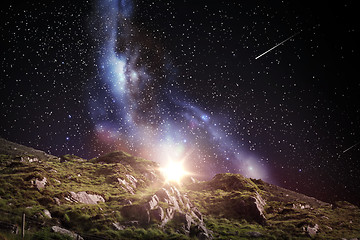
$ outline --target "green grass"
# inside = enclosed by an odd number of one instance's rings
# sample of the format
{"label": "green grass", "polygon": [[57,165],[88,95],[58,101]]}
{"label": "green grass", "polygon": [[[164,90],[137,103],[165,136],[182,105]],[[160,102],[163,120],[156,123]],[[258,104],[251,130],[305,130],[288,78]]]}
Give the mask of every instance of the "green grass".
{"label": "green grass", "polygon": [[[179,225],[171,221],[162,228],[155,223],[139,227],[127,225],[130,220],[121,215],[121,209],[129,199],[134,205],[141,205],[147,202],[163,185],[162,181],[152,182],[143,174],[158,171],[157,164],[144,159],[135,157],[123,152],[115,152],[88,161],[73,155],[65,155],[61,159],[24,147],[17,147],[20,152],[13,150],[18,145],[11,145],[11,148],[0,146],[0,150],[6,148],[9,154],[0,154],[0,220],[21,226],[21,213],[26,213],[30,230],[25,239],[68,239],[65,237],[51,232],[49,226],[60,225],[70,230],[84,234],[93,235],[110,239],[195,239],[194,235],[186,236]],[[177,187],[203,215],[207,228],[213,232],[214,239],[248,239],[254,234],[262,234],[258,239],[309,239],[302,229],[307,226],[319,225],[320,229],[315,239],[326,239],[355,238],[360,236],[360,209],[348,203],[340,202],[333,206],[285,189],[268,184],[260,180],[246,178],[238,174],[218,174],[210,181],[191,184]],[[241,203],[244,207],[257,191],[266,201],[265,209],[267,220],[266,225],[260,225],[243,215],[237,208]],[[64,199],[70,191],[76,192],[85,191],[89,193],[101,195],[107,202],[96,205],[89,205],[69,202]],[[135,195],[130,194],[122,188],[117,179],[127,179],[125,174],[130,174],[138,180]],[[36,189],[31,182],[36,179],[42,180],[45,176],[48,181],[45,188],[40,190]],[[115,222],[128,227],[124,230],[118,231],[111,225]],[[19,237],[8,233],[0,233],[7,239],[19,239]],[[44,215],[45,208],[50,211],[53,218],[49,218]],[[170,206],[166,202],[158,203],[164,210]],[[298,206],[307,204],[312,207],[303,209]],[[55,197],[60,198],[61,206],[56,204]],[[29,162],[28,159],[38,158],[38,162]]]}

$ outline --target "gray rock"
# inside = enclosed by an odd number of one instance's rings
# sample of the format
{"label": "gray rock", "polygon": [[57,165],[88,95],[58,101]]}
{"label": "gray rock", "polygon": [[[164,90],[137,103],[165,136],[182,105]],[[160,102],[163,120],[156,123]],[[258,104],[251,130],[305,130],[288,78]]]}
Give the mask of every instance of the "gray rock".
{"label": "gray rock", "polygon": [[52,226],[51,230],[54,232],[69,236],[73,239],[76,240],[84,240],[81,236],[73,232],[63,228],[56,226]]}
{"label": "gray rock", "polygon": [[38,190],[43,190],[41,189],[45,188],[47,181],[46,177],[44,177],[41,181],[37,179],[36,178],[33,182],[33,186],[34,184],[35,186]]}
{"label": "gray rock", "polygon": [[150,214],[148,209],[147,206],[143,205],[139,205],[135,204],[137,205],[130,205],[122,207],[121,212],[122,216],[123,216],[128,219],[137,221],[141,224],[148,224],[150,221]]}
{"label": "gray rock", "polygon": [[43,210],[45,211],[43,211],[45,216],[51,219],[52,217],[50,211],[46,209]]}
{"label": "gray rock", "polygon": [[134,188],[131,186],[130,185],[125,179],[117,178],[118,182],[124,186],[123,189],[128,192],[132,194],[135,194]]}
{"label": "gray rock", "polygon": [[164,220],[165,216],[163,209],[160,207],[150,210],[150,218],[152,221],[156,221],[160,222]]}
{"label": "gray rock", "polygon": [[316,223],[314,227],[308,226],[307,225],[306,230],[307,234],[311,237],[314,237],[317,233],[319,229],[318,223],[317,225]]}
{"label": "gray rock", "polygon": [[138,181],[137,180],[136,178],[131,175],[129,175],[127,174],[126,176],[130,183],[131,185],[132,183],[133,188],[136,188],[138,186],[136,185]]}
{"label": "gray rock", "polygon": [[150,210],[155,209],[158,204],[159,200],[159,199],[156,194],[154,195],[153,195],[148,203],[149,204],[149,208]]}
{"label": "gray rock", "polygon": [[69,198],[66,199],[73,202],[78,202],[86,204],[96,204],[99,202],[105,202],[104,198],[102,196],[93,194],[89,194],[85,192],[80,192],[76,193],[74,192],[70,192],[70,194]]}
{"label": "gray rock", "polygon": [[112,225],[115,229],[116,230],[124,230],[125,228],[125,226],[121,225],[117,222],[113,222]]}

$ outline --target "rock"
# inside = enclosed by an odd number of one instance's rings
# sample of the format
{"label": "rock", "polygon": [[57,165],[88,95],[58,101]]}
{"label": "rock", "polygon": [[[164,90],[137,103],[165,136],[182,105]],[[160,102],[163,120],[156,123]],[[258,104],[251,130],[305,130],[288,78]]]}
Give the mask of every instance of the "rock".
{"label": "rock", "polygon": [[102,196],[93,194],[89,194],[85,192],[80,192],[76,193],[74,192],[70,192],[70,195],[68,199],[66,200],[69,200],[73,202],[78,202],[86,204],[96,204],[99,202],[105,202],[104,198]]}
{"label": "rock", "polygon": [[128,219],[133,220],[139,221],[140,224],[148,224],[150,221],[150,214],[148,209],[147,206],[143,205],[139,205],[135,204],[137,205],[131,205],[125,206],[121,208],[121,212],[122,216]]}
{"label": "rock", "polygon": [[61,205],[60,199],[56,197],[54,199],[56,204],[59,206]]}
{"label": "rock", "polygon": [[116,230],[124,230],[125,228],[125,226],[121,225],[117,222],[113,222],[112,225],[115,229]]}
{"label": "rock", "polygon": [[153,195],[148,203],[149,207],[150,210],[155,209],[156,206],[158,205],[159,199],[156,194],[154,195]]}
{"label": "rock", "polygon": [[72,239],[77,240],[84,240],[80,235],[66,229],[56,226],[52,226],[51,229],[54,232],[59,233],[63,235],[70,236]]}
{"label": "rock", "polygon": [[124,186],[124,187],[123,189],[128,192],[132,194],[136,194],[134,192],[133,186],[132,188],[129,183],[125,180],[120,178],[117,178],[118,182]]}
{"label": "rock", "polygon": [[317,233],[319,229],[318,223],[317,225],[316,223],[314,227],[307,226],[305,229],[308,234],[310,237],[314,237]]}
{"label": "rock", "polygon": [[41,189],[45,188],[45,186],[47,182],[47,180],[45,176],[41,181],[37,179],[36,178],[34,182],[33,180],[33,185],[35,185],[35,187],[39,190],[43,190]]}
{"label": "rock", "polygon": [[169,192],[164,188],[162,188],[155,193],[158,196],[159,200],[165,202],[165,200],[170,198]]}
{"label": "rock", "polygon": [[191,211],[192,215],[201,221],[203,221],[203,217],[199,210],[197,208],[193,208]]}
{"label": "rock", "polygon": [[183,227],[185,231],[186,234],[188,234],[190,233],[190,229],[193,222],[193,220],[191,216],[187,214],[180,212],[175,212],[173,219],[176,225],[177,224],[183,225]]}
{"label": "rock", "polygon": [[45,211],[43,211],[45,216],[51,219],[52,217],[50,211],[46,209],[43,210]]}
{"label": "rock", "polygon": [[156,221],[160,222],[163,221],[163,220],[165,216],[163,209],[160,207],[150,210],[150,218],[152,221]]}
{"label": "rock", "polygon": [[264,208],[265,202],[257,192],[256,191],[255,195],[245,198],[241,196],[237,197],[235,196],[231,198],[228,199],[226,203],[227,208],[226,210],[228,215],[232,215],[233,217],[242,218],[243,218],[249,221],[254,221],[260,224],[265,225],[266,223],[266,218],[264,212]]}
{"label": "rock", "polygon": [[120,201],[120,204],[123,205],[132,205],[132,201],[128,199],[124,199]]}
{"label": "rock", "polygon": [[127,174],[126,176],[131,184],[132,184],[133,188],[136,188],[137,185],[136,185],[138,181],[137,180],[136,178],[131,175],[129,175]]}

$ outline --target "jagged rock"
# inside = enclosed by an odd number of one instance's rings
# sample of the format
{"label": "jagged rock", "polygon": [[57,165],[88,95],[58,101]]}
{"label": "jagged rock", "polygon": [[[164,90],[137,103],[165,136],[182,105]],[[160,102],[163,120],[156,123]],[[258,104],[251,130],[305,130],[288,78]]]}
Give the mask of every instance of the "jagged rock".
{"label": "jagged rock", "polygon": [[234,217],[238,217],[243,218],[249,221],[254,221],[260,224],[266,224],[266,218],[264,212],[264,207],[266,203],[265,202],[260,195],[256,192],[255,195],[245,198],[241,197],[241,196],[228,199],[226,204],[224,205],[229,207],[227,214],[231,215]]}
{"label": "jagged rock", "polygon": [[169,199],[170,197],[169,192],[164,188],[162,188],[155,193],[158,196],[159,200],[165,202],[165,199]]}
{"label": "jagged rock", "polygon": [[197,236],[198,239],[212,239],[211,235],[203,222],[204,221],[195,221],[192,217],[192,216],[186,213],[180,212],[175,212],[173,219],[175,225],[180,225],[186,235],[192,235]]}
{"label": "jagged rock", "polygon": [[45,188],[45,186],[47,182],[47,180],[45,176],[41,181],[37,179],[36,179],[32,182],[38,190],[43,190],[41,189]]}
{"label": "jagged rock", "polygon": [[163,220],[165,216],[163,209],[160,207],[156,207],[158,208],[152,209],[150,211],[150,218],[152,221],[156,221],[160,222],[163,221]]}
{"label": "jagged rock", "polygon": [[104,198],[102,196],[93,194],[89,194],[85,192],[80,192],[76,193],[74,192],[70,192],[70,196],[67,198],[65,198],[66,200],[74,202],[78,202],[86,204],[96,204],[99,202],[105,202]]}
{"label": "jagged rock", "polygon": [[135,194],[133,187],[131,187],[129,183],[125,180],[120,178],[117,178],[118,182],[124,186],[123,189],[128,192],[132,194]]}
{"label": "jagged rock", "polygon": [[43,211],[45,216],[51,219],[52,217],[50,211],[46,209],[43,210],[45,211]]}
{"label": "jagged rock", "polygon": [[54,197],[55,202],[59,207],[61,204],[60,199],[56,197]]}
{"label": "jagged rock", "polygon": [[193,222],[193,220],[191,216],[187,214],[180,212],[175,212],[173,219],[173,220],[175,224],[179,224],[183,225],[184,230],[186,234],[189,234],[190,232],[191,225]]}
{"label": "jagged rock", "polygon": [[138,180],[137,182],[137,180],[134,176],[127,174],[126,175],[126,176],[130,183],[132,184],[133,188],[136,188]]}
{"label": "jagged rock", "polygon": [[154,195],[153,195],[148,203],[149,207],[150,210],[155,209],[156,206],[158,205],[159,199],[156,194]]}
{"label": "jagged rock", "polygon": [[141,205],[135,204],[137,205],[130,205],[122,207],[121,212],[122,216],[123,216],[128,219],[139,221],[140,224],[148,224],[150,221],[150,215],[149,210],[146,205]]}
{"label": "jagged rock", "polygon": [[254,200],[254,205],[250,205],[250,213],[251,213],[254,220],[261,224],[265,224],[266,222],[266,218],[264,212],[264,207],[266,204],[265,200],[262,199],[262,198],[257,191],[255,197],[251,197],[252,200]]}
{"label": "jagged rock", "polygon": [[113,222],[112,225],[115,229],[116,230],[124,230],[125,228],[125,226],[121,225],[117,222]]}
{"label": "jagged rock", "polygon": [[60,233],[60,234],[70,236],[72,239],[77,240],[84,240],[80,235],[66,229],[56,226],[52,226],[51,229],[53,232]]}
{"label": "jagged rock", "polygon": [[200,220],[201,221],[203,221],[203,217],[199,210],[196,208],[192,208],[191,212],[193,216],[194,216]]}
{"label": "jagged rock", "polygon": [[314,237],[317,233],[319,229],[319,228],[318,224],[315,224],[314,227],[308,226],[305,227],[305,230],[310,237]]}

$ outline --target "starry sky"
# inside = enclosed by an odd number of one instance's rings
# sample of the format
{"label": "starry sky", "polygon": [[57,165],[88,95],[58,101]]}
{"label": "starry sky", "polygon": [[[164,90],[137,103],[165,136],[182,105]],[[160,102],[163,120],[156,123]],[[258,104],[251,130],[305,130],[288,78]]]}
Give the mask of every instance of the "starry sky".
{"label": "starry sky", "polygon": [[221,172],[240,173],[248,177],[258,178],[326,201],[345,200],[360,205],[360,125],[360,82],[356,63],[359,56],[358,35],[359,29],[354,1],[320,2],[316,5],[298,1],[170,1],[90,0],[83,1],[3,1],[1,7],[0,32],[1,36],[0,67],[0,109],[1,113],[0,132],[1,137],[57,155],[71,153],[88,159],[115,150],[123,150],[163,164],[170,160],[183,160],[188,170],[202,180]]}

